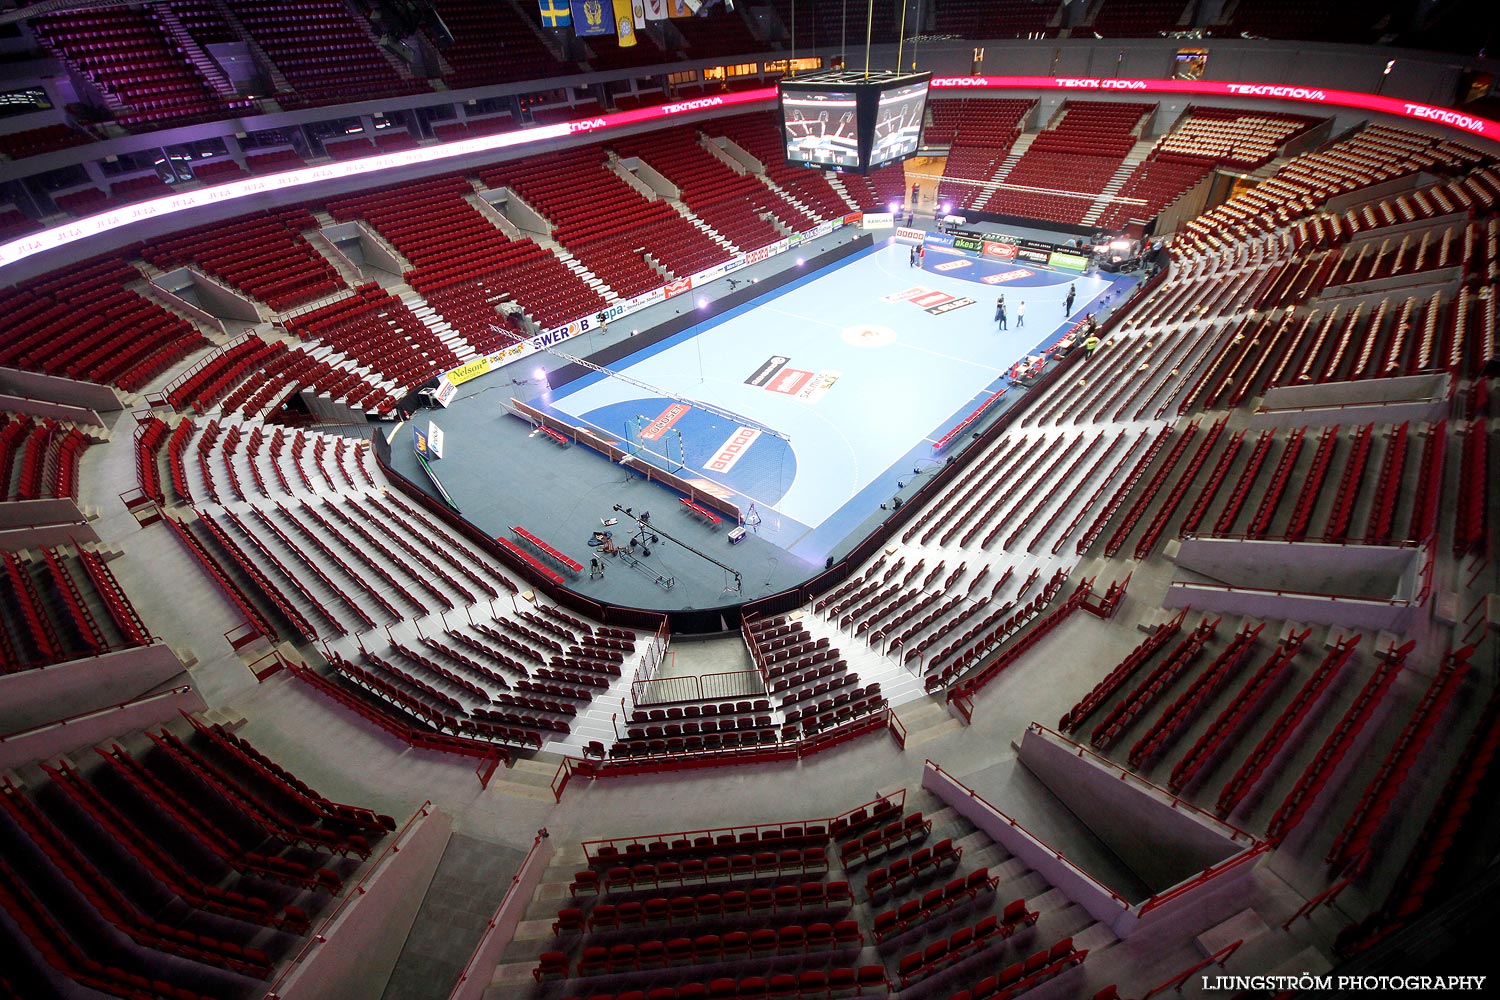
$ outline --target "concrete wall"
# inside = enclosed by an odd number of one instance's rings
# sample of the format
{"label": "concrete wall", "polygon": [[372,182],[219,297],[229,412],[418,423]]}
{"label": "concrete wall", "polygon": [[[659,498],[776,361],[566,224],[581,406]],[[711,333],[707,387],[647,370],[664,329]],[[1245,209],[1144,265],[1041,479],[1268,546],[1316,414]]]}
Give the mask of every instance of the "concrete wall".
{"label": "concrete wall", "polygon": [[678,199],[682,196],[678,187],[638,157],[628,157],[618,162],[650,189],[654,198]]}
{"label": "concrete wall", "polygon": [[481,1000],[490,984],[490,977],[516,932],[555,852],[549,837],[539,836],[532,849],[512,879],[512,883],[490,921],[486,931],[450,996],[450,1000]]}
{"label": "concrete wall", "polygon": [[1380,546],[1188,537],[1182,541],[1175,560],[1179,568],[1197,573],[1223,584],[1381,599],[1404,598],[1400,583],[1412,564],[1421,562],[1420,549]]}
{"label": "concrete wall", "polygon": [[1251,429],[1297,426],[1327,426],[1338,424],[1440,419],[1447,411],[1451,377],[1445,373],[1328,383],[1279,386],[1268,391],[1250,421]]}
{"label": "concrete wall", "polygon": [[398,849],[384,855],[375,871],[362,880],[360,894],[352,887],[346,888],[345,905],[329,926],[322,927],[287,976],[273,989],[284,1000],[341,1000],[381,997],[451,834],[451,818],[429,804],[394,846]]}
{"label": "concrete wall", "polygon": [[82,523],[85,519],[73,498],[43,498],[39,499],[0,502],[0,529],[9,529],[33,526],[62,524],[71,525]]}
{"label": "concrete wall", "polygon": [[97,412],[88,408],[4,393],[0,393],[0,409],[15,413],[23,413],[81,425],[104,427],[104,422]]}
{"label": "concrete wall", "polygon": [[1172,582],[1162,600],[1162,607],[1172,609],[1189,607],[1201,612],[1283,619],[1366,630],[1382,630],[1405,633],[1414,608],[1404,603],[1390,603],[1349,598],[1331,598],[1288,594],[1250,588],[1221,588],[1185,582]]}
{"label": "concrete wall", "polygon": [[191,317],[201,323],[222,333],[226,332],[224,325],[220,319],[169,289],[157,283],[163,279],[159,277],[148,281],[142,290],[146,297],[154,299]]}
{"label": "concrete wall", "polygon": [[1160,892],[1193,877],[1237,853],[1243,846],[1231,839],[1232,829],[1136,781],[1122,780],[1120,770],[1054,735],[1031,727],[1023,736],[1018,759],[1154,892]]}
{"label": "concrete wall", "polygon": [[100,541],[92,525],[85,521],[56,523],[11,529],[0,528],[0,551],[14,552],[37,547],[50,547]]}
{"label": "concrete wall", "polygon": [[116,651],[0,676],[0,732],[12,732],[37,726],[57,719],[123,703],[140,697],[184,675],[184,667],[165,643],[156,644]]}
{"label": "concrete wall", "polygon": [[923,771],[922,787],[930,791],[1032,869],[1071,900],[1083,907],[1094,919],[1113,925],[1128,909],[1128,903],[1089,876],[994,807],[929,760]]}
{"label": "concrete wall", "polygon": [[[120,410],[124,407],[112,387],[10,368],[0,368],[0,391],[33,399],[50,400],[102,412],[112,412]],[[61,261],[55,261],[53,266],[57,266]]]}
{"label": "concrete wall", "polygon": [[182,686],[82,715],[0,736],[0,769],[10,769],[29,762],[41,760],[92,745],[177,718],[179,711],[195,712],[208,708],[194,687]]}

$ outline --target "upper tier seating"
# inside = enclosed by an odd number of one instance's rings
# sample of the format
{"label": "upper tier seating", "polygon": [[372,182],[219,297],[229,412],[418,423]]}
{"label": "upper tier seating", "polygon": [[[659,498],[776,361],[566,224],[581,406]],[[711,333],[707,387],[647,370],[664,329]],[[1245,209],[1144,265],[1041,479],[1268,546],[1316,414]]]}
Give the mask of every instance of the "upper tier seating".
{"label": "upper tier seating", "polygon": [[1286,142],[1321,121],[1307,116],[1250,112],[1239,109],[1192,107],[1171,131],[1159,138],[1148,158],[1136,167],[1117,194],[1122,198],[1140,199],[1146,204],[1113,203],[1101,215],[1095,225],[1106,230],[1122,227],[1131,220],[1149,220],[1181,193],[1194,185],[1216,164],[1249,171],[1263,165],[1275,157]]}
{"label": "upper tier seating", "polygon": [[480,174],[488,187],[508,186],[555,225],[551,235],[625,299],[660,286],[667,279],[645,259],[647,253],[673,277],[691,275],[730,258],[731,254],[664,201],[647,199],[609,169],[603,147],[592,146],[529,158],[483,170]]}
{"label": "upper tier seating", "polygon": [[1187,223],[1179,237],[1195,248],[1204,249],[1272,230],[1315,213],[1328,198],[1382,181],[1433,168],[1444,170],[1462,169],[1491,159],[1462,144],[1390,125],[1372,124],[1330,147],[1297,157],[1265,182],[1236,194],[1233,198]]}
{"label": "upper tier seating", "polygon": [[66,124],[59,123],[0,135],[0,154],[14,160],[85,144],[93,141],[92,137]]}
{"label": "upper tier seating", "polygon": [[168,5],[190,37],[201,46],[235,42],[240,40],[213,0],[169,0]]}
{"label": "upper tier seating", "polygon": [[437,0],[434,6],[453,36],[455,43],[443,50],[443,57],[454,69],[444,79],[451,88],[458,89],[513,79],[521,80],[545,78],[562,72],[563,65],[541,40],[533,26],[510,4],[478,0]]}
{"label": "upper tier seating", "polygon": [[147,124],[182,118],[217,117],[256,106],[253,100],[223,98],[212,90],[196,66],[174,45],[153,12],[146,10],[114,8],[74,15],[64,14],[34,19],[29,23],[35,35],[98,88],[122,125]]}
{"label": "upper tier seating", "polygon": [[308,107],[354,100],[429,92],[427,83],[399,74],[371,36],[369,25],[340,0],[227,0],[228,6],[296,92],[276,95],[283,108]]}
{"label": "upper tier seating", "polygon": [[[852,14],[845,0],[801,0],[796,4],[794,20],[792,0],[776,0],[775,6],[787,33],[791,36],[795,19],[795,37],[790,37],[790,46],[795,51],[838,48],[857,37],[862,41],[866,31],[864,13]],[[895,44],[900,30],[899,10],[896,4],[875,4],[871,39],[874,44]]]}
{"label": "upper tier seating", "polygon": [[1184,0],[1103,0],[1094,13],[1093,20],[1085,26],[1103,37],[1151,36],[1178,29],[1189,6]]}
{"label": "upper tier seating", "polygon": [[971,38],[1015,38],[1054,37],[1058,30],[1053,26],[1060,16],[1059,4],[1051,1],[1035,3],[1030,0],[947,0],[937,6],[935,14],[936,33]]}
{"label": "upper tier seating", "polygon": [[1223,8],[1230,15],[1226,21],[1222,16],[1209,24],[1209,35],[1223,37],[1285,38],[1363,43],[1374,42],[1378,36],[1391,29],[1388,8],[1383,5],[1372,6],[1349,0],[1311,4],[1288,0],[1239,0],[1236,4]]}
{"label": "upper tier seating", "polygon": [[6,329],[0,333],[0,364],[118,386],[136,392],[172,364],[207,342],[190,323],[124,286],[142,279],[141,273],[119,259],[105,258],[79,267],[62,276],[39,278],[0,293],[0,307],[7,317]]}

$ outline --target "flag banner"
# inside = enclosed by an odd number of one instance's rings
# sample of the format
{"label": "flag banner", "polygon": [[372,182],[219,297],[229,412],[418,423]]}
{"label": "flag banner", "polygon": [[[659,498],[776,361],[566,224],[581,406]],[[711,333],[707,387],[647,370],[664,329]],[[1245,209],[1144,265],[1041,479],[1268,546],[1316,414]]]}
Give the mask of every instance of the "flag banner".
{"label": "flag banner", "polygon": [[571,0],[572,23],[578,37],[596,37],[607,36],[615,33],[615,26],[606,5],[609,0]]}
{"label": "flag banner", "polygon": [[632,0],[632,14],[634,26],[637,30],[644,29],[646,26],[645,8],[643,0]]}
{"label": "flag banner", "polygon": [[632,7],[632,0],[613,0],[613,7],[619,47],[633,47],[636,43],[636,32]]}
{"label": "flag banner", "polygon": [[696,9],[691,4],[690,0],[667,0],[667,4],[670,18],[682,18],[694,16]]}
{"label": "flag banner", "polygon": [[647,21],[660,21],[668,18],[668,12],[669,4],[668,0],[644,0],[644,11]]}
{"label": "flag banner", "polygon": [[557,28],[571,26],[571,10],[566,0],[538,0],[541,20],[544,27]]}

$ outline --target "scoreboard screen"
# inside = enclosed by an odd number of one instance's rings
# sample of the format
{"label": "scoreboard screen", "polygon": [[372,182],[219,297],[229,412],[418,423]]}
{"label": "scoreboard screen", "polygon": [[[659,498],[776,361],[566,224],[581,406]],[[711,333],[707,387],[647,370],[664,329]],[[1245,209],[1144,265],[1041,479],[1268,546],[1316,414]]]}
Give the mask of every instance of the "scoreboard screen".
{"label": "scoreboard screen", "polygon": [[860,173],[908,158],[916,152],[921,142],[930,74],[861,73],[841,69],[783,81],[778,89],[785,157],[788,164],[842,172]]}
{"label": "scoreboard screen", "polygon": [[871,169],[907,158],[916,152],[920,144],[928,94],[928,83],[924,80],[918,83],[902,85],[880,92],[869,165]]}
{"label": "scoreboard screen", "polygon": [[781,98],[784,137],[788,162],[811,166],[856,169],[859,163],[856,93],[852,91],[811,91],[783,92]]}

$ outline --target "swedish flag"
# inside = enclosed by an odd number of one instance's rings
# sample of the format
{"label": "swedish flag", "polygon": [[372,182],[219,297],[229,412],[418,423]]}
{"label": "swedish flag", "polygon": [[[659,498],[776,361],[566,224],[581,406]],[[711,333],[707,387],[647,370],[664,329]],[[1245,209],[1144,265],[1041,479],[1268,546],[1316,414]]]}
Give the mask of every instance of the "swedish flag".
{"label": "swedish flag", "polygon": [[571,23],[571,10],[567,0],[538,0],[541,19],[544,26],[549,28],[568,27]]}

